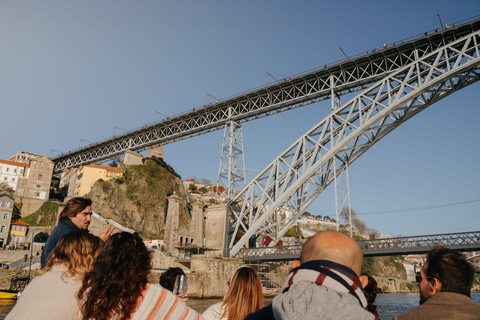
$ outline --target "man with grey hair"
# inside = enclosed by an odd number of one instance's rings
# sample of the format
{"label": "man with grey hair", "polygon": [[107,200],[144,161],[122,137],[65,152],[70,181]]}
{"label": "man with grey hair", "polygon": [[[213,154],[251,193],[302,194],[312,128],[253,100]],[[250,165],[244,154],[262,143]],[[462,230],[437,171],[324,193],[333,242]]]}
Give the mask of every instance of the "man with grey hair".
{"label": "man with grey hair", "polygon": [[274,298],[272,304],[246,317],[245,320],[264,319],[300,319],[304,320],[329,319],[350,319],[360,320],[375,319],[374,315],[367,311],[367,301],[362,289],[362,284],[359,278],[363,265],[363,254],[357,243],[348,236],[338,232],[329,231],[316,234],[307,241],[302,249],[300,265],[291,271],[286,280],[279,295]]}

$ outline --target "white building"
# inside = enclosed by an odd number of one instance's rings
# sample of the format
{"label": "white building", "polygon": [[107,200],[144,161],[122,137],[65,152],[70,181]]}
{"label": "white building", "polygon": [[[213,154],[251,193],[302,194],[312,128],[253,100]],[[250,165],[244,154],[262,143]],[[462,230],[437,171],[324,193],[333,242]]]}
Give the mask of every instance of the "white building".
{"label": "white building", "polygon": [[18,190],[17,189],[18,182],[20,177],[23,177],[25,169],[28,165],[24,163],[14,162],[15,161],[0,160],[0,183],[5,183],[14,190]]}
{"label": "white building", "polygon": [[22,163],[29,164],[31,160],[35,158],[40,157],[40,155],[24,151],[20,151],[22,152],[18,152],[14,155],[9,158],[9,161],[19,162]]}

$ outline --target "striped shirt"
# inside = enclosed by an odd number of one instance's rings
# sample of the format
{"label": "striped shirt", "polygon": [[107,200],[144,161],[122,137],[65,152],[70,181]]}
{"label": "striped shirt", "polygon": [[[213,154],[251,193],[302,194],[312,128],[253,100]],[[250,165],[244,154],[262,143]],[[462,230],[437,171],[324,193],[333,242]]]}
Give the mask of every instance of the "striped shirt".
{"label": "striped shirt", "polygon": [[[147,284],[146,289],[142,292],[143,298],[130,318],[130,320],[152,320],[156,319],[175,320],[204,320],[197,312],[190,308],[174,294],[158,285]],[[77,313],[77,320],[83,319],[82,315]],[[117,315],[113,315],[111,320],[117,319]]]}

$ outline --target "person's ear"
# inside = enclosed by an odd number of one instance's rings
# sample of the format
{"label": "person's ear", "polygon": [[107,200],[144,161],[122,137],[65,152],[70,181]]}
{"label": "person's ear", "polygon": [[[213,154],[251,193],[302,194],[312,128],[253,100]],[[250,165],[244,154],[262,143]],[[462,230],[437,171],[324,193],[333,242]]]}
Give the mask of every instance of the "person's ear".
{"label": "person's ear", "polygon": [[437,293],[441,291],[442,285],[441,283],[438,279],[434,278],[432,279],[434,280],[430,282],[430,287],[432,294],[433,294]]}
{"label": "person's ear", "polygon": [[300,266],[300,262],[298,260],[294,260],[292,263],[292,264],[291,268],[294,269]]}
{"label": "person's ear", "polygon": [[363,288],[365,288],[368,284],[368,276],[364,275],[361,275],[359,278],[359,279],[361,283]]}

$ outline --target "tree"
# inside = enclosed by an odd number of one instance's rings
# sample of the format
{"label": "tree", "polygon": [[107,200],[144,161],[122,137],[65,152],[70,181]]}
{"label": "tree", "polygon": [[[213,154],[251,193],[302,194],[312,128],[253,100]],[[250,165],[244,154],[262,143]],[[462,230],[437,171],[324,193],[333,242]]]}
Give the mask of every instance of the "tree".
{"label": "tree", "polygon": [[195,184],[193,183],[192,182],[189,186],[188,191],[193,193],[197,191],[197,188]]}
{"label": "tree", "polygon": [[118,159],[114,159],[113,161],[109,163],[109,166],[112,167],[117,167],[120,162],[120,160]]}
{"label": "tree", "polygon": [[199,192],[203,194],[208,192],[208,189],[206,187],[202,187],[198,189]]}
{"label": "tree", "polygon": [[13,197],[15,192],[7,183],[3,182],[1,183],[0,184],[0,193],[2,193],[4,192],[8,194]]}
{"label": "tree", "polygon": [[196,176],[191,176],[193,177],[188,178],[194,182],[198,182],[198,180]]}
{"label": "tree", "polygon": [[317,215],[316,218],[318,219],[322,219],[322,216],[321,215]]}
{"label": "tree", "polygon": [[205,185],[206,188],[208,186],[211,185],[211,180],[204,178],[202,180],[201,178],[201,183]]}
{"label": "tree", "polygon": [[326,221],[331,221],[331,218],[328,216],[324,216],[324,218],[322,218]]}
{"label": "tree", "polygon": [[18,221],[21,217],[21,212],[20,212],[22,205],[22,203],[19,204],[15,203],[14,204],[14,205],[12,213],[12,218],[11,222],[14,222]]}
{"label": "tree", "polygon": [[311,217],[312,216],[309,212],[305,211],[302,215],[302,216]]}

